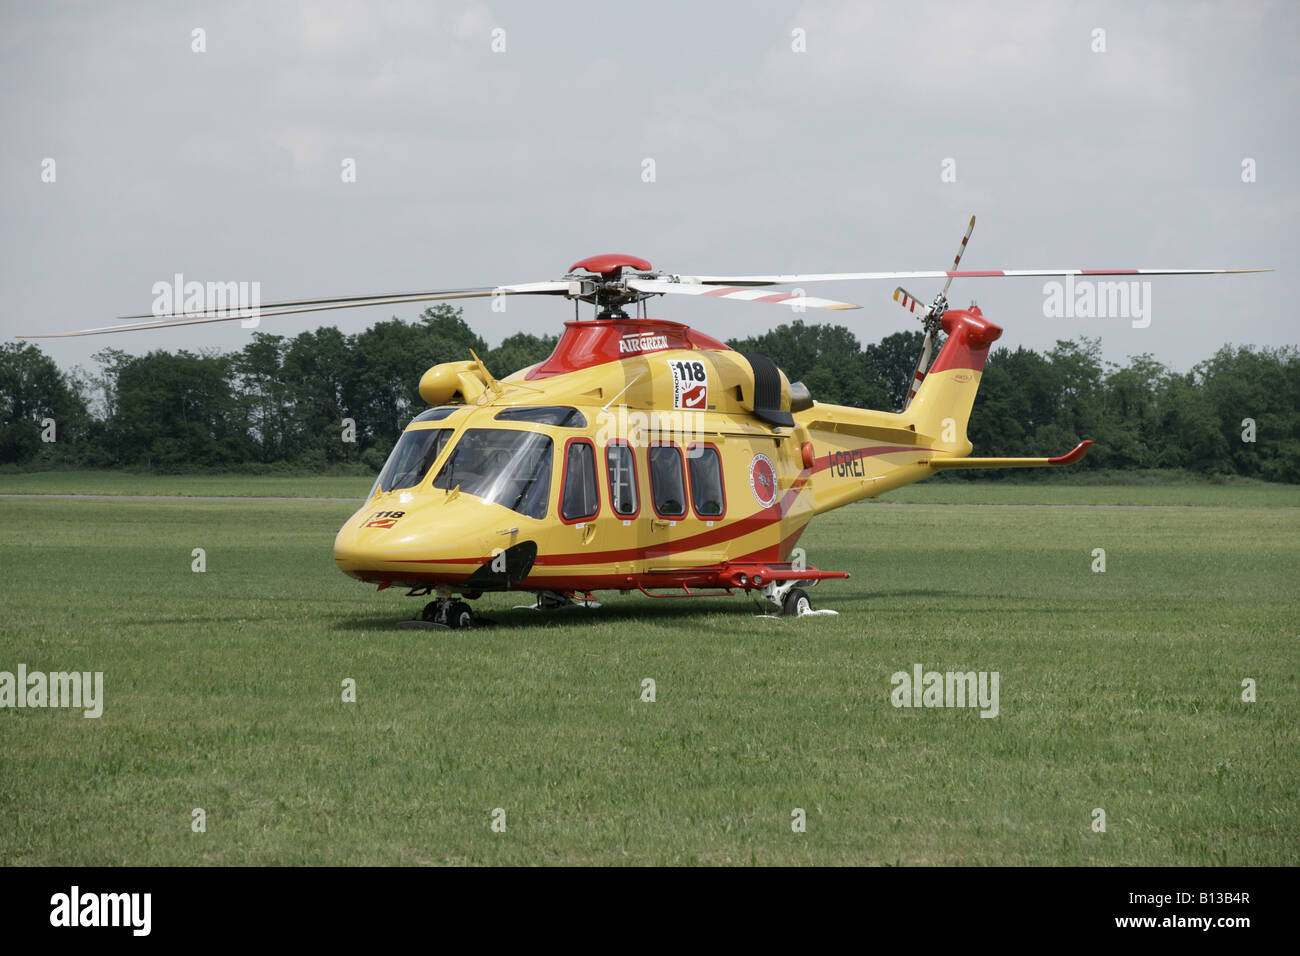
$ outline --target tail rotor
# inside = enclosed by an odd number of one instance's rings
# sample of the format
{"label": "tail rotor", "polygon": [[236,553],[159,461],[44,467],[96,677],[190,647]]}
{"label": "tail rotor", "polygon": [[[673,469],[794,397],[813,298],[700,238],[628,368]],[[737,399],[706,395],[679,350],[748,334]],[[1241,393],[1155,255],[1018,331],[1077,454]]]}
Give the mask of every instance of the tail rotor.
{"label": "tail rotor", "polygon": [[921,353],[909,385],[909,392],[903,407],[904,412],[909,407],[926,376],[933,351],[934,342],[942,328],[941,320],[948,307],[946,295],[970,239],[975,223],[973,214],[956,254],[943,288],[928,308],[921,306],[920,301],[901,287],[896,288],[893,299],[922,321],[925,331]]}

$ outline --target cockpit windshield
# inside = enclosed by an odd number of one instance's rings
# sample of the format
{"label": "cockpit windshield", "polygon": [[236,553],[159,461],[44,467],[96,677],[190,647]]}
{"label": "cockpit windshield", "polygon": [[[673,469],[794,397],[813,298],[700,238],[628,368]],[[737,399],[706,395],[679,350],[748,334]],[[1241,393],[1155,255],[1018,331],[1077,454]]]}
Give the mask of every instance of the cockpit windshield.
{"label": "cockpit windshield", "polygon": [[532,518],[543,518],[546,513],[550,487],[552,460],[552,441],[548,436],[532,432],[485,428],[467,429],[432,482],[434,487],[448,490],[459,487],[462,492],[511,509]]}
{"label": "cockpit windshield", "polygon": [[381,490],[385,492],[413,487],[421,482],[453,433],[453,429],[420,429],[407,431],[402,434],[386,462],[371,493]]}

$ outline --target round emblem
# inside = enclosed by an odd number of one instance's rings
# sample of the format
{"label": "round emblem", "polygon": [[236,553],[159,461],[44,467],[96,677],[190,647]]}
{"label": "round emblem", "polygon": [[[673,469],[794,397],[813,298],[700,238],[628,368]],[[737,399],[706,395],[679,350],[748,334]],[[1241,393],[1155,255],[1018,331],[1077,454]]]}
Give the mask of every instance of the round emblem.
{"label": "round emblem", "polygon": [[777,493],[777,485],[775,469],[771,460],[763,454],[757,454],[752,459],[749,470],[749,479],[752,491],[756,500],[762,507],[767,508],[772,506],[776,499]]}

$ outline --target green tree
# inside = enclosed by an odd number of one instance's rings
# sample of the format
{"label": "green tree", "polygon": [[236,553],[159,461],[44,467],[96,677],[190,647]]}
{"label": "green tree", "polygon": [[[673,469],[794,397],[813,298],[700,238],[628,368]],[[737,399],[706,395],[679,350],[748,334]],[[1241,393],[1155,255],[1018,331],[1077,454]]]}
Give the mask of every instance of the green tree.
{"label": "green tree", "polygon": [[505,338],[499,346],[482,355],[485,363],[494,376],[501,378],[540,363],[551,355],[558,341],[558,336],[543,336],[539,337],[527,332],[520,332]]}
{"label": "green tree", "polygon": [[285,457],[299,464],[318,469],[334,463],[355,462],[374,442],[373,433],[360,427],[356,429],[355,442],[344,442],[344,419],[351,418],[355,423],[361,403],[359,392],[361,378],[349,339],[334,326],[303,332],[293,338],[284,350],[281,375],[285,392],[291,406]]}
{"label": "green tree", "polygon": [[[876,380],[887,394],[887,402],[878,407],[900,412],[905,405],[918,360],[921,356],[924,340],[924,332],[918,331],[893,333],[866,347],[865,354],[868,367],[872,369]],[[931,360],[935,358],[943,343],[942,332],[932,345]]]}
{"label": "green tree", "polygon": [[250,342],[232,358],[240,414],[250,429],[250,437],[258,449],[258,456],[262,462],[282,461],[292,443],[292,396],[286,386],[283,365],[285,337],[255,332]]}
{"label": "green tree", "polygon": [[807,325],[800,319],[758,336],[732,340],[727,344],[738,351],[765,355],[781,368],[791,382],[800,381],[807,385],[814,399],[826,403],[865,407],[884,408],[889,399],[879,380],[875,366],[868,362],[855,335],[844,326],[822,325]]}
{"label": "green tree", "polygon": [[[1300,442],[1300,352],[1294,347],[1260,348],[1224,346],[1213,357],[1195,366],[1194,375],[1214,411],[1235,473],[1289,481],[1300,481],[1300,473],[1295,472],[1295,443]],[[1243,441],[1247,418],[1255,422],[1255,442]]]}
{"label": "green tree", "polygon": [[[0,346],[0,463],[27,464],[40,457],[49,461],[66,461],[76,457],[78,442],[84,439],[88,418],[85,401],[72,382],[42,350],[30,343],[7,343]],[[53,420],[54,442],[44,442],[45,420]]]}
{"label": "green tree", "polygon": [[114,451],[115,463],[169,469],[225,466],[250,460],[255,451],[235,393],[231,356],[156,351],[140,357],[111,354],[112,364],[104,370],[112,378],[113,410],[105,424],[105,440]]}

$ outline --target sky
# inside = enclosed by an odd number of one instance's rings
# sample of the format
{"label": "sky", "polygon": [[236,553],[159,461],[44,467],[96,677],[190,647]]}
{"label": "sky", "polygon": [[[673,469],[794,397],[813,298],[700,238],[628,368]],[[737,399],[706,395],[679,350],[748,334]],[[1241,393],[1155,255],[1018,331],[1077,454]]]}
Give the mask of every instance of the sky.
{"label": "sky", "polygon": [[[682,275],[947,269],[971,214],[979,219],[962,268],[1275,268],[1266,275],[1151,278],[1148,318],[1045,315],[1044,279],[956,279],[948,297],[955,306],[974,302],[1005,331],[1000,345],[1047,349],[1058,339],[1097,337],[1109,362],[1145,352],[1182,371],[1229,343],[1273,346],[1300,343],[1290,304],[1297,292],[1300,167],[1295,119],[1300,98],[1300,3],[657,3],[269,2],[6,4],[0,10],[0,202],[0,336],[84,328],[152,309],[157,281],[258,281],[263,300],[495,285],[560,278],[581,257],[623,251]],[[806,291],[861,304],[862,310],[795,314],[781,305],[655,298],[649,312],[724,338],[757,334],[794,319],[849,325],[864,344],[919,324],[892,301],[893,282],[845,282]],[[241,349],[253,332],[236,323],[37,342],[64,367],[88,365],[98,349]],[[513,332],[557,333],[574,310],[560,299],[517,297],[496,313],[487,299],[465,303],[465,319],[492,345]],[[259,330],[289,335],[330,323],[350,333],[393,315],[414,320],[420,305],[264,319]],[[928,302],[941,283],[917,281],[908,290]]]}

